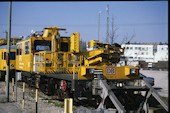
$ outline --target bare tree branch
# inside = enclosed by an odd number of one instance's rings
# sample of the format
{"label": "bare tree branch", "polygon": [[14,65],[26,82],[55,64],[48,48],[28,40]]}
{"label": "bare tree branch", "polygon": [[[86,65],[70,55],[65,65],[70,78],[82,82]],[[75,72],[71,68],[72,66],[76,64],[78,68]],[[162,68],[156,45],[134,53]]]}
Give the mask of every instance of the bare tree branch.
{"label": "bare tree branch", "polygon": [[112,16],[111,26],[112,24],[111,29],[112,27],[110,35],[110,41],[112,42],[110,42],[112,45],[118,36],[117,34],[116,36],[116,32],[118,29],[114,22],[114,17]]}

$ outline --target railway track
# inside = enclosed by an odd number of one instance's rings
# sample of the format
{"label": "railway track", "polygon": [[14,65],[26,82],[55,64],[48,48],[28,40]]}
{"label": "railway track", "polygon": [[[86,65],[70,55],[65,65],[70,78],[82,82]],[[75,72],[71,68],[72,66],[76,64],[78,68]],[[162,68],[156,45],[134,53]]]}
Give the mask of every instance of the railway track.
{"label": "railway track", "polygon": [[[39,89],[38,90],[38,97],[43,100],[55,100],[60,102],[62,101],[56,100],[55,96],[49,96],[45,94]],[[25,84],[26,93],[30,93],[28,94],[32,97],[35,97],[35,87],[34,86],[30,86],[27,84]],[[23,82],[17,82],[17,87],[22,88],[23,88]]]}
{"label": "railway track", "polygon": [[[56,96],[50,96],[46,95],[40,90],[39,89],[38,97],[39,97],[38,101],[43,101],[49,103],[47,104],[52,104],[59,107],[63,108],[64,104],[63,100],[58,100],[54,97]],[[32,98],[26,98],[26,101],[29,101],[33,103],[35,102],[34,98],[35,100],[35,87],[31,86],[30,86],[27,84],[25,84],[25,93],[31,97]],[[79,108],[80,105],[84,107],[83,109],[93,109],[94,111],[95,107],[91,104],[93,103],[89,103],[89,102],[85,100],[80,103],[74,102],[74,109]],[[22,81],[18,82],[17,83],[17,88],[19,88],[21,93],[20,94],[21,98],[22,97],[22,93],[23,83]],[[109,105],[112,104],[111,100]],[[103,89],[105,86],[107,85],[103,86]],[[11,87],[10,90],[12,89]],[[11,84],[10,86],[12,86]],[[57,103],[59,104],[56,104]]]}

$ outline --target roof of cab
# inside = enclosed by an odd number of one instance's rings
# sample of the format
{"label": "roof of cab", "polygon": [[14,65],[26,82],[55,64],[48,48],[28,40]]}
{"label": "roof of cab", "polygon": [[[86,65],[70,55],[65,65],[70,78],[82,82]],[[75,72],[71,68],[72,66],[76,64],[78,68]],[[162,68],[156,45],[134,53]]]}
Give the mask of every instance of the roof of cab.
{"label": "roof of cab", "polygon": [[[0,49],[7,49],[7,45],[2,45],[1,47],[0,45]],[[16,45],[11,45],[10,49],[16,49]]]}

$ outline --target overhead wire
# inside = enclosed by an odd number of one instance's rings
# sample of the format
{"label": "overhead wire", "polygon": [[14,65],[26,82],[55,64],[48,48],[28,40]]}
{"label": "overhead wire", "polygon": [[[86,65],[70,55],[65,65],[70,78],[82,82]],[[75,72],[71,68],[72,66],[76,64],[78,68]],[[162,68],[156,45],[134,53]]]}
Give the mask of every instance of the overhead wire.
{"label": "overhead wire", "polygon": [[[158,25],[168,25],[168,23],[137,23],[133,24],[135,23],[131,24],[133,23],[130,23],[126,24],[114,24],[117,26],[143,26]],[[48,25],[50,24],[46,25],[48,24],[12,24],[12,26],[29,27],[27,26],[32,27],[38,27],[49,26],[53,24]],[[67,24],[63,25],[65,24],[61,25],[63,24],[57,26],[75,27],[98,27],[98,25],[96,24],[80,24],[78,25],[79,24],[75,25],[70,25],[72,24],[68,25],[70,24],[66,25]],[[8,24],[6,24],[0,23],[1,26],[8,26]],[[103,27],[105,27],[106,24],[99,24]]]}

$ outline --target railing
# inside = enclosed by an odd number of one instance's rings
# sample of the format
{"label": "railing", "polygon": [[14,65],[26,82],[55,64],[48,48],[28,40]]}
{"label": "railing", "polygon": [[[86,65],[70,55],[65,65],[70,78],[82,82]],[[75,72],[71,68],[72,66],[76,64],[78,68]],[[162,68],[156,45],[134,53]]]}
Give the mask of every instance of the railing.
{"label": "railing", "polygon": [[77,65],[76,66],[75,71],[78,72],[78,66],[81,66],[81,60],[80,56],[75,55],[75,59],[74,60],[74,55],[69,52],[54,52],[43,51],[35,53],[35,56],[38,57],[36,61],[35,59],[35,65],[39,66],[37,68],[37,72],[50,73],[59,72],[64,71],[62,72],[73,73],[73,64]]}

